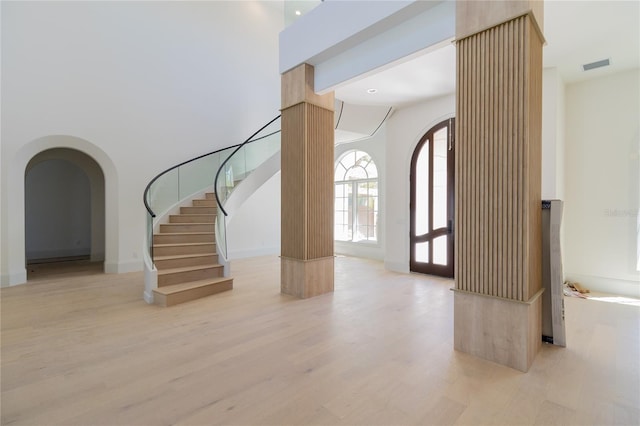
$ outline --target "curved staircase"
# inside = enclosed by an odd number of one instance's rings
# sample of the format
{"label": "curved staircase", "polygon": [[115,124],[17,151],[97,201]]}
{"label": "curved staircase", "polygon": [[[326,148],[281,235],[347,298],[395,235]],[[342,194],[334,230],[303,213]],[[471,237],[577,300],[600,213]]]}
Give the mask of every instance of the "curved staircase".
{"label": "curved staircase", "polygon": [[157,288],[153,290],[155,303],[161,306],[170,306],[228,290],[233,289],[233,278],[224,276],[223,266],[219,264],[216,250],[214,226],[217,212],[215,193],[207,193],[204,199],[192,199],[192,206],[180,207],[180,214],[169,215],[169,222],[160,224],[158,233],[153,235],[153,246],[154,260],[157,271]]}
{"label": "curved staircase", "polygon": [[[144,268],[145,290],[143,296],[145,301],[163,306],[170,306],[233,289],[233,278],[224,275],[229,273],[226,231],[228,209],[235,210],[260,186],[280,168],[280,116],[278,115],[240,144],[230,146],[181,162],[156,175],[144,190],[143,201],[147,214],[147,226],[144,250]],[[191,196],[198,193],[205,194],[205,198],[191,200],[191,206],[184,206]],[[169,214],[167,223],[158,223],[165,220],[167,212],[176,211],[177,206],[181,206],[178,214]],[[215,192],[204,193],[213,187]],[[156,212],[162,212],[162,216],[157,217]],[[226,204],[233,192],[231,202]]]}

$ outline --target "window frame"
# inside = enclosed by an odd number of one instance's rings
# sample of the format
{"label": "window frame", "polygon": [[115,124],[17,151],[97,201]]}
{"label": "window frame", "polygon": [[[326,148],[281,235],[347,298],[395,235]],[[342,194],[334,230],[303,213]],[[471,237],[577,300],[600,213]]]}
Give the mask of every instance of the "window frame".
{"label": "window frame", "polygon": [[[378,221],[378,217],[380,213],[380,184],[379,180],[378,167],[372,156],[368,152],[358,149],[353,149],[345,152],[336,160],[334,171],[334,215],[338,213],[337,206],[337,191],[338,185],[344,185],[346,190],[347,185],[351,187],[351,192],[349,196],[342,196],[346,201],[347,205],[339,211],[343,214],[349,211],[348,205],[352,205],[351,212],[351,217],[347,219],[347,223],[340,226],[348,227],[351,222],[351,235],[350,239],[338,239],[336,229],[338,225],[334,223],[334,242],[342,244],[351,244],[373,246],[379,246],[381,242],[379,233],[380,229]],[[363,195],[366,200],[375,199],[373,208],[367,208],[367,215],[373,212],[373,221],[370,225],[369,221],[364,225],[359,224],[358,217],[358,209],[352,207],[358,205],[358,202]],[[366,234],[368,234],[371,228],[376,239],[367,238],[358,240],[354,239],[360,226],[365,226],[368,228]],[[349,170],[359,167],[363,169],[367,177],[358,179],[348,179]],[[367,194],[358,193],[361,184],[369,184],[375,182],[375,196],[370,195],[371,188],[367,188]],[[354,156],[354,160],[351,165],[343,163],[350,155]],[[360,159],[365,156],[368,157],[368,163],[363,167],[360,163]],[[342,167],[342,180],[336,180],[339,167]],[[371,164],[375,173],[375,177],[369,177],[371,173],[367,170]]]}

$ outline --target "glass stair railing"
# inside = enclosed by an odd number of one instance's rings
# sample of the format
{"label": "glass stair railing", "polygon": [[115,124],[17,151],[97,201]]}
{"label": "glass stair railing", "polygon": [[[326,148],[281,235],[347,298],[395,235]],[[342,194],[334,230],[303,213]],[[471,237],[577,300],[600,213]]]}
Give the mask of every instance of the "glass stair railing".
{"label": "glass stair railing", "polygon": [[241,183],[262,165],[274,156],[279,154],[281,146],[280,130],[280,116],[277,116],[249,139],[238,147],[228,156],[224,159],[214,179],[215,196],[218,204],[216,226],[215,230],[219,253],[226,259],[228,258],[226,227],[226,221],[229,213],[225,207],[231,196]]}
{"label": "glass stair railing", "polygon": [[216,222],[217,241],[222,255],[227,259],[225,218],[228,214],[224,206],[235,187],[264,161],[280,149],[280,121],[278,116],[260,129],[244,142],[200,156],[171,167],[153,178],[144,191],[143,199],[147,214],[146,245],[151,262],[154,262],[153,239],[156,218],[164,216],[168,211],[184,200],[204,191],[215,191],[218,205],[218,217]]}

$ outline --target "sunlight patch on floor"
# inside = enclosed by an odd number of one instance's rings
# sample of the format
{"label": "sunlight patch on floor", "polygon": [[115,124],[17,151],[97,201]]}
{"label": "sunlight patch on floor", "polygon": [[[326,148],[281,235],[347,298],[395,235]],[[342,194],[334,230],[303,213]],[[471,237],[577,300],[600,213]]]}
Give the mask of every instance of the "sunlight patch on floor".
{"label": "sunlight patch on floor", "polygon": [[612,303],[616,303],[620,304],[631,305],[640,307],[640,299],[638,299],[622,296],[588,296],[588,299],[598,301]]}

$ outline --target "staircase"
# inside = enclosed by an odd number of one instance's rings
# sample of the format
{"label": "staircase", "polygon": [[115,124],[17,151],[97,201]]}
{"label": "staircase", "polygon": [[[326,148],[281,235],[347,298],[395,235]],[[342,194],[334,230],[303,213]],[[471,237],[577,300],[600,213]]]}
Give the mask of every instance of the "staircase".
{"label": "staircase", "polygon": [[153,235],[153,245],[154,261],[157,271],[157,289],[153,290],[155,303],[161,306],[170,306],[233,289],[233,277],[224,277],[223,266],[218,263],[215,241],[214,226],[216,215],[216,203],[214,193],[207,193],[204,199],[193,199],[191,207],[180,207],[180,214],[169,216],[169,223],[159,224],[159,233]]}

